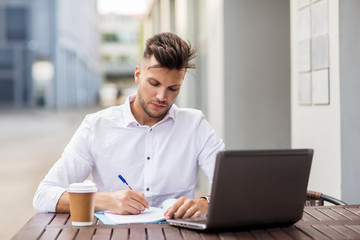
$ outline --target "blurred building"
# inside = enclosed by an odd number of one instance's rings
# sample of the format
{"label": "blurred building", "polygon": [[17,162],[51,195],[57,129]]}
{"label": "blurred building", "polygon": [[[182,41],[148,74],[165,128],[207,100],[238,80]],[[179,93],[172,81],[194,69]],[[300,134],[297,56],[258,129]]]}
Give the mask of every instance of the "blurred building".
{"label": "blurred building", "polygon": [[139,64],[141,53],[141,24],[142,16],[134,15],[99,14],[99,18],[100,46],[101,68],[103,80],[103,86],[100,95],[101,104],[106,106],[119,104],[122,100],[121,96],[127,95],[127,89],[135,88],[134,75],[135,66]]}
{"label": "blurred building", "polygon": [[349,203],[356,203],[360,201],[360,192],[357,187],[360,177],[360,152],[358,147],[360,140],[360,111],[358,105],[360,101],[360,67],[360,31],[358,25],[360,21],[360,1],[355,0],[199,0],[148,0],[148,11],[144,25],[144,33],[146,38],[157,32],[172,31],[196,44],[199,54],[196,61],[198,68],[193,74],[188,74],[178,100],[178,105],[202,109],[219,135],[224,139],[227,149],[313,148],[315,152],[309,184],[309,188],[340,198]]}
{"label": "blurred building", "polygon": [[75,1],[67,0],[0,0],[0,104],[9,106],[24,107],[44,106],[54,108],[63,108],[90,105],[96,103],[98,90],[100,85],[100,77],[98,68],[98,41],[96,0],[79,0]]}

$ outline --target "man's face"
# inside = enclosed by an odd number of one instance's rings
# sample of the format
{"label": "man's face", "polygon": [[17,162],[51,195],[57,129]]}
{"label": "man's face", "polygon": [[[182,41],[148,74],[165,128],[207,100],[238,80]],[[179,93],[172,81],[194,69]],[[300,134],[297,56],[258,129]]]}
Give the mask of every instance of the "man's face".
{"label": "man's face", "polygon": [[176,99],[179,93],[186,71],[184,70],[179,70],[175,69],[171,70],[163,67],[160,67],[158,62],[153,55],[151,58],[143,61],[140,67],[136,67],[135,74],[135,80],[138,85],[138,89],[137,96],[139,99],[140,104],[143,110],[147,115],[148,117],[153,118],[161,119],[165,116],[172,105]]}

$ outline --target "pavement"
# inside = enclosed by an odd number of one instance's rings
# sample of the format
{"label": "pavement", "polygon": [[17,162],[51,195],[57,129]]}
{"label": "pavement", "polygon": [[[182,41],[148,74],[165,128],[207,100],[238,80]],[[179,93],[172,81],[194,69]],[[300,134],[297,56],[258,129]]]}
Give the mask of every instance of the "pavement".
{"label": "pavement", "polygon": [[101,108],[99,107],[67,110],[28,110],[0,109],[0,190],[1,194],[0,201],[0,229],[1,235],[0,239],[11,239],[35,213],[33,209],[32,202],[33,197],[39,183],[44,177],[53,164],[58,160],[65,147],[87,113],[95,112]]}

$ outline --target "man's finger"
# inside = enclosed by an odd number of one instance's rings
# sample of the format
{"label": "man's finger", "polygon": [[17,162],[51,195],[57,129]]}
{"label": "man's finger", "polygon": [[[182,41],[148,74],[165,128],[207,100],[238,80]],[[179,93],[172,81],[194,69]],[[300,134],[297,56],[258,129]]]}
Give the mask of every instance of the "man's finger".
{"label": "man's finger", "polygon": [[[176,212],[175,216],[174,217],[175,219],[184,218],[187,216],[185,215],[187,211],[191,208],[192,208],[192,206],[191,201],[185,201]],[[190,211],[189,213],[191,213]]]}
{"label": "man's finger", "polygon": [[165,217],[168,219],[174,218],[175,213],[177,212],[180,207],[181,207],[185,200],[185,198],[181,197],[183,198],[179,198],[167,211]]}
{"label": "man's finger", "polygon": [[144,210],[145,208],[149,208],[149,203],[146,199],[143,194],[136,191],[130,191],[130,197],[141,205],[143,206],[143,208],[139,207],[138,207],[135,205],[133,206],[141,210]]}
{"label": "man's finger", "polygon": [[183,215],[182,218],[189,218],[193,217],[194,214],[198,211],[197,208],[193,207],[192,207],[188,209],[187,209]]}
{"label": "man's finger", "polygon": [[202,216],[200,211],[198,211],[192,216],[190,217],[192,218],[198,218]]}

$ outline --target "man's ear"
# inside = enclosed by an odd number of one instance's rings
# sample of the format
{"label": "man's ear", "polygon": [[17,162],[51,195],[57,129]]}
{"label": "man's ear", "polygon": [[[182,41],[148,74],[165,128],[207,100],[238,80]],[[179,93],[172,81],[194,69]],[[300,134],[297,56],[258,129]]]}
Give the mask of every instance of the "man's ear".
{"label": "man's ear", "polygon": [[141,71],[139,66],[136,66],[134,74],[134,76],[136,84],[139,84],[140,80],[140,75]]}

